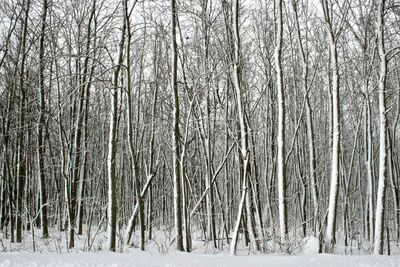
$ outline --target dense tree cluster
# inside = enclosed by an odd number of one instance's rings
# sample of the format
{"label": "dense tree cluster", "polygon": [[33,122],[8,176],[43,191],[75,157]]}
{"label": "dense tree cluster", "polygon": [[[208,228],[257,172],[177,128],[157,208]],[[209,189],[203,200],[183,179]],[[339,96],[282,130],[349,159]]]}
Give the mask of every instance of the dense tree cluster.
{"label": "dense tree cluster", "polygon": [[[4,237],[14,242],[23,242],[23,233],[41,227],[43,239],[53,231],[65,231],[68,235],[68,247],[73,248],[75,235],[86,235],[89,249],[95,227],[108,231],[108,248],[114,251],[135,242],[143,249],[155,230],[173,229],[177,249],[191,251],[194,233],[219,249],[229,244],[234,255],[239,241],[253,251],[282,251],[289,254],[305,236],[316,236],[320,242],[320,250],[332,253],[339,238],[343,239],[345,245],[368,240],[372,252],[383,254],[385,245],[400,239],[400,67],[400,4],[394,0],[366,1],[330,0],[155,0],[151,1],[127,0],[4,0],[0,7],[0,173],[1,201],[0,222]],[[134,230],[139,230],[140,241],[132,238]]]}

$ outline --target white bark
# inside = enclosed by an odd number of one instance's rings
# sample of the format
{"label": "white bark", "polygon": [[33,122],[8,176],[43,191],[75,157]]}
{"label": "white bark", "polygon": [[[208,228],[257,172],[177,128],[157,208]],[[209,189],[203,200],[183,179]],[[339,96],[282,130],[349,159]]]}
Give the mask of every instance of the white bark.
{"label": "white bark", "polygon": [[[243,210],[246,198],[247,190],[246,186],[244,183],[246,179],[243,179],[242,189],[242,193],[239,205],[238,210],[236,221],[234,229],[232,236],[232,240],[230,248],[230,254],[232,255],[236,255],[237,244],[239,231],[240,223],[243,214]],[[247,164],[246,159],[244,163],[245,164]]]}
{"label": "white bark", "polygon": [[171,86],[173,98],[173,103],[174,107],[173,112],[173,131],[172,135],[173,151],[173,166],[174,174],[173,172],[174,194],[174,214],[176,237],[177,246],[177,250],[184,251],[183,243],[182,218],[182,199],[181,184],[180,165],[179,161],[180,153],[180,146],[179,115],[180,117],[179,104],[178,88],[177,79],[177,53],[176,30],[177,19],[176,6],[176,1],[172,0],[171,3],[171,48],[172,52],[171,59],[172,70],[171,77]]}
{"label": "white bark", "polygon": [[333,31],[331,14],[327,0],[323,0],[321,1],[328,33],[331,66],[330,70],[332,74],[332,145],[331,168],[330,190],[329,199],[328,215],[325,242],[325,252],[332,253],[334,249],[336,226],[336,213],[339,182],[339,158],[340,136],[340,127],[339,118],[340,114],[339,105],[339,80],[337,58],[337,50],[335,33]]}
{"label": "white bark", "polygon": [[384,45],[384,10],[385,0],[380,0],[378,6],[377,28],[378,42],[378,51],[380,63],[380,69],[378,86],[379,104],[379,117],[380,121],[379,140],[379,179],[377,191],[376,213],[374,247],[374,254],[383,254],[384,220],[385,198],[385,187],[387,172],[386,166],[387,164],[387,141],[386,137],[387,131],[385,94],[387,63]]}
{"label": "white bark", "polygon": [[[133,126],[133,122],[132,101],[132,87],[130,54],[131,52],[130,48],[132,35],[130,25],[130,16],[131,12],[128,11],[128,1],[126,0],[124,2],[124,15],[126,26],[127,39],[126,52],[126,82],[127,110],[127,133],[128,137],[129,151],[131,159],[131,171],[134,178],[135,184],[136,202],[138,209],[139,218],[140,236],[140,249],[144,251],[145,249],[145,230],[144,213],[143,202],[140,189],[141,187],[141,183],[139,177],[139,173],[136,155],[136,150],[134,142]],[[131,10],[132,11],[134,6],[133,6]]]}
{"label": "white bark", "polygon": [[333,84],[332,93],[332,102],[333,126],[332,147],[331,170],[331,176],[330,189],[329,202],[328,215],[326,235],[326,239],[327,247],[329,247],[327,252],[333,252],[335,242],[336,220],[336,213],[338,192],[339,182],[339,154],[340,136],[339,113],[339,83],[337,61],[337,55],[336,46],[335,42],[332,37],[330,41],[330,49],[332,64],[332,80]]}
{"label": "white bark", "polygon": [[111,105],[110,116],[109,138],[108,153],[107,161],[108,187],[108,212],[107,235],[108,239],[107,248],[111,251],[115,251],[116,237],[116,228],[117,210],[115,182],[116,154],[116,143],[118,116],[118,92],[119,76],[121,68],[123,61],[123,55],[125,39],[126,22],[124,21],[123,26],[121,34],[121,40],[119,44],[119,52],[117,65],[113,74],[112,88],[110,94]]}
{"label": "white bark", "polygon": [[374,208],[375,188],[374,183],[372,166],[373,156],[373,149],[371,125],[372,121],[371,120],[371,112],[370,101],[368,97],[367,101],[366,118],[366,146],[367,156],[365,164],[366,164],[367,177],[368,181],[368,209],[369,214],[368,219],[369,223],[370,239],[371,249],[374,244],[374,212],[375,214]]}
{"label": "white bark", "polygon": [[277,10],[278,14],[277,19],[276,47],[275,48],[275,60],[277,84],[278,112],[278,125],[277,148],[277,170],[278,188],[279,210],[280,235],[283,251],[284,253],[288,253],[288,238],[287,215],[286,192],[286,175],[285,152],[285,100],[283,82],[283,77],[281,61],[282,47],[282,0],[277,0]]}
{"label": "white bark", "polygon": [[[139,205],[137,201],[136,203],[131,216],[129,220],[125,231],[125,235],[124,240],[125,244],[128,244],[130,241],[134,226],[134,222],[138,214],[139,209]],[[144,198],[147,192],[150,188],[149,188],[153,179],[155,176],[155,174],[150,174],[147,179],[147,181],[143,188],[141,192],[141,199],[145,199]]]}
{"label": "white bark", "polygon": [[246,199],[248,179],[249,158],[248,139],[247,128],[245,119],[244,108],[242,102],[242,94],[240,80],[240,50],[239,19],[239,0],[235,0],[233,5],[234,41],[234,66],[233,77],[237,100],[237,105],[239,118],[241,137],[241,148],[240,150],[243,161],[243,171],[242,192],[241,199],[239,205],[238,212],[233,234],[230,250],[232,256],[236,254],[237,243],[239,231],[240,222],[243,214],[243,209]]}
{"label": "white bark", "polygon": [[108,241],[107,246],[110,251],[115,251],[116,229],[116,204],[115,181],[115,166],[116,144],[116,134],[118,106],[118,92],[116,88],[114,88],[111,94],[112,108],[110,112],[110,118],[111,116],[110,124],[110,128],[108,152],[107,164],[108,168],[108,216],[107,233]]}
{"label": "white bark", "polygon": [[45,101],[45,97],[44,62],[44,46],[45,42],[46,22],[47,13],[48,5],[47,0],[43,0],[43,5],[40,40],[39,49],[39,68],[40,70],[39,74],[40,94],[40,116],[37,128],[38,136],[37,160],[38,164],[39,187],[40,189],[41,223],[42,235],[43,239],[48,237],[47,207],[47,199],[44,167],[44,152],[43,131],[45,127],[45,114],[46,110]]}
{"label": "white bark", "polygon": [[111,119],[110,124],[110,128],[108,152],[107,164],[108,168],[108,225],[107,233],[108,241],[108,249],[115,252],[115,242],[116,234],[115,230],[116,224],[116,210],[115,179],[115,156],[116,150],[115,146],[116,140],[116,122],[117,118],[118,92],[116,87],[111,94],[112,108],[110,114]]}

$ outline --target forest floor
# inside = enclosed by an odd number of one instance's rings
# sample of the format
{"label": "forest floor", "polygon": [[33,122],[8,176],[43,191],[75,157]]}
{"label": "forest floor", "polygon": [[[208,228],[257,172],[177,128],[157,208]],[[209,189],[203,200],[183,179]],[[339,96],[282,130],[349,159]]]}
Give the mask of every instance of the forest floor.
{"label": "forest floor", "polygon": [[119,252],[115,253],[106,251],[106,232],[97,233],[88,245],[87,236],[77,237],[75,250],[66,250],[65,233],[51,234],[49,238],[45,240],[40,238],[40,234],[37,230],[33,236],[31,232],[26,232],[22,244],[12,243],[0,233],[0,267],[11,266],[83,266],[94,267],[111,266],[115,267],[132,266],[166,266],[170,267],[187,266],[269,266],[274,267],[299,266],[349,266],[353,267],[364,266],[395,266],[400,267],[400,250],[397,244],[391,243],[392,256],[385,255],[381,256],[371,255],[367,250],[367,243],[361,244],[356,244],[352,247],[337,246],[336,254],[317,254],[317,241],[312,238],[305,239],[293,251],[292,255],[283,255],[271,252],[264,254],[256,253],[244,248],[243,244],[239,244],[238,256],[229,256],[229,246],[225,245],[223,249],[214,249],[211,243],[202,241],[201,238],[194,238],[193,251],[189,253],[176,251],[173,244],[169,242],[172,233],[164,231],[156,233],[155,237],[146,244],[146,251],[141,251],[136,247],[124,247],[118,244]]}

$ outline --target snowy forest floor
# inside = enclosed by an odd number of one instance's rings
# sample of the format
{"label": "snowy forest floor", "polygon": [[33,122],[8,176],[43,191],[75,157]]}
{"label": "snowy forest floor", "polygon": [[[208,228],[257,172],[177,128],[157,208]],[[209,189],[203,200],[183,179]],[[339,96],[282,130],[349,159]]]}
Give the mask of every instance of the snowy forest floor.
{"label": "snowy forest floor", "polygon": [[[40,238],[40,231],[36,230],[33,236],[31,232],[25,232],[23,243],[12,243],[0,233],[0,267],[11,266],[93,266],[97,267],[106,266],[120,267],[125,266],[208,266],[274,266],[278,267],[285,266],[349,266],[353,267],[362,266],[400,266],[400,256],[398,244],[393,242],[391,246],[392,256],[378,256],[368,254],[368,243],[359,244],[355,243],[353,247],[345,247],[339,243],[336,249],[336,254],[316,254],[318,244],[314,238],[305,238],[290,255],[282,255],[272,252],[264,254],[252,252],[241,243],[239,243],[238,256],[229,256],[229,246],[225,244],[222,249],[214,249],[210,242],[205,242],[199,237],[194,239],[192,252],[190,253],[176,251],[173,243],[170,242],[172,235],[167,231],[157,231],[153,239],[147,242],[145,251],[141,251],[137,248],[119,245],[117,254],[106,250],[106,235],[105,231],[97,232],[88,243],[87,235],[77,236],[75,249],[66,250],[65,233],[50,234],[49,238],[45,240]],[[137,241],[138,237],[136,235],[133,240]]]}

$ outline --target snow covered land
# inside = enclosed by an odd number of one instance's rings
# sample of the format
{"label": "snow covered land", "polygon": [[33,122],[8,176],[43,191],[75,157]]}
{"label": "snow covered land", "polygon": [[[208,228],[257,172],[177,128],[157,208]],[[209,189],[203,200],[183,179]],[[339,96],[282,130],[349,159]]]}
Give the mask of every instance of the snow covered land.
{"label": "snow covered land", "polygon": [[186,266],[278,266],[305,266],[349,266],[353,267],[360,266],[400,266],[400,256],[397,252],[398,248],[396,244],[392,244],[392,249],[395,255],[390,256],[384,255],[380,256],[372,255],[367,251],[367,243],[363,244],[358,248],[359,243],[346,249],[338,244],[336,254],[317,254],[318,242],[313,238],[306,238],[291,255],[283,255],[272,252],[264,254],[256,253],[248,250],[239,242],[237,256],[229,256],[229,247],[225,244],[221,250],[214,249],[210,243],[197,239],[194,243],[194,250],[190,253],[176,251],[173,243],[168,242],[169,233],[161,231],[156,232],[154,238],[146,243],[146,251],[141,251],[136,246],[120,248],[118,252],[110,252],[106,250],[106,232],[102,232],[95,235],[89,243],[86,238],[82,236],[78,239],[76,249],[66,250],[65,235],[51,235],[47,240],[39,239],[40,231],[36,231],[34,240],[31,232],[27,232],[21,244],[11,243],[8,239],[2,238],[0,242],[0,267],[13,266],[44,266],[48,267],[53,266],[83,266],[92,267],[111,266],[115,267],[132,266],[167,266],[171,267]]}
{"label": "snow covered land", "polygon": [[400,256],[394,256],[352,255],[354,256],[319,254],[303,254],[287,256],[277,255],[236,256],[230,256],[226,254],[204,255],[193,253],[171,252],[166,255],[162,255],[158,253],[147,252],[141,252],[137,250],[133,250],[126,253],[98,252],[51,253],[9,252],[0,254],[0,267],[11,266],[91,266],[97,267],[104,266],[165,266],[205,266],[209,267],[214,266],[296,266],[335,266],[349,266],[353,267],[360,266],[400,266]]}

